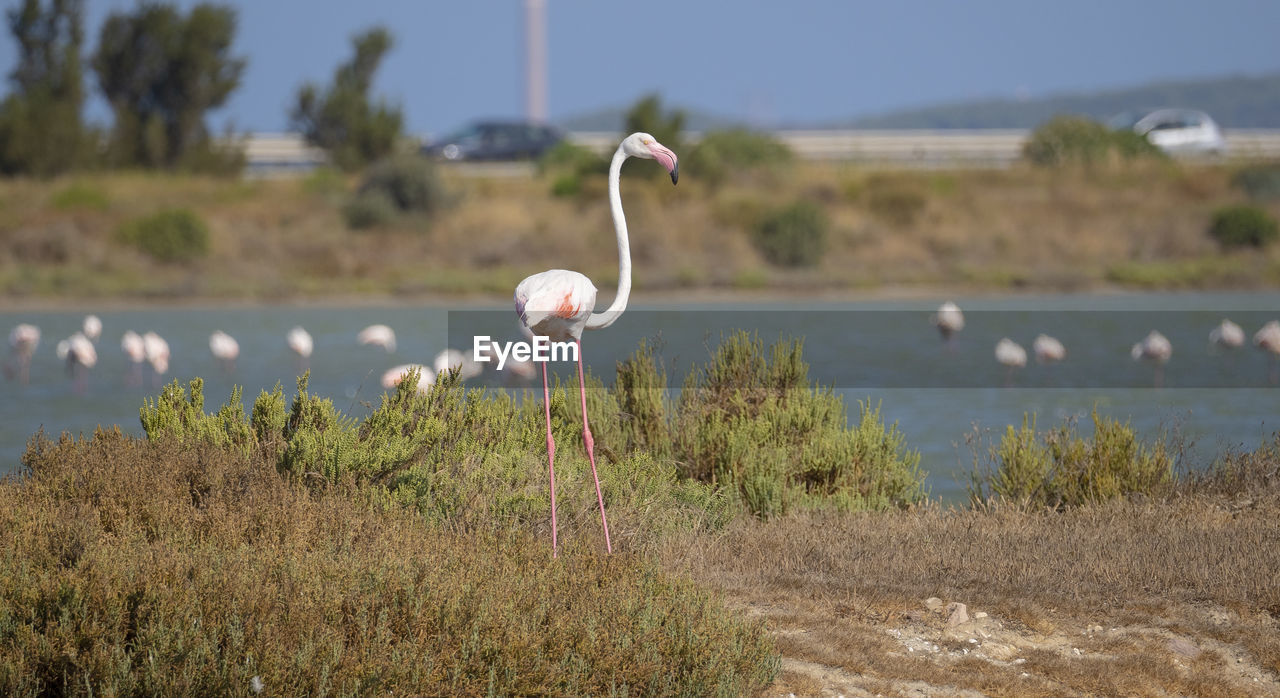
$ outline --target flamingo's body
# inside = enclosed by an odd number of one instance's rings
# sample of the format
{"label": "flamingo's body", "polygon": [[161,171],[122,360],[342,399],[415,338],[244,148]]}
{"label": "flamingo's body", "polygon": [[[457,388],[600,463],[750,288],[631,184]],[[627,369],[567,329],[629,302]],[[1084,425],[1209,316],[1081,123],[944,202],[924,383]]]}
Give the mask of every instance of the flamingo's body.
{"label": "flamingo's body", "polygon": [[1245,340],[1245,331],[1237,324],[1228,319],[1223,319],[1220,324],[1213,329],[1209,334],[1209,338],[1210,342],[1217,346],[1230,349],[1237,348],[1243,345]]}
{"label": "flamingo's body", "polygon": [[97,364],[97,357],[96,350],[91,340],[81,332],[77,332],[67,339],[60,341],[56,347],[56,353],[59,359],[66,361],[67,371],[72,378],[77,392],[83,392],[87,385],[87,373]]}
{"label": "flamingo's body", "polygon": [[142,365],[146,360],[146,350],[142,336],[131,330],[126,330],[121,339],[121,347],[131,364],[129,373],[126,379],[128,385],[140,385],[142,381]]}
{"label": "flamingo's body", "polygon": [[1163,365],[1168,361],[1172,354],[1172,344],[1164,335],[1153,329],[1146,337],[1131,348],[1131,357],[1135,360],[1145,360],[1155,365],[1154,380],[1154,387],[1161,387],[1163,382]]}
{"label": "flamingo's body", "polygon": [[952,337],[964,328],[965,324],[964,315],[958,306],[952,300],[943,303],[931,317],[931,323],[936,326],[945,343],[950,346]]}
{"label": "flamingo's body", "polygon": [[166,340],[153,331],[148,331],[142,337],[143,346],[146,360],[151,366],[153,373],[153,385],[158,386],[162,376],[168,371],[170,358],[170,348]]}
{"label": "flamingo's body", "polygon": [[97,315],[90,314],[85,317],[82,324],[82,332],[91,342],[96,342],[101,335],[103,327],[100,319]]}
{"label": "flamingo's body", "polygon": [[438,374],[459,368],[459,379],[464,380],[480,375],[483,371],[483,366],[479,363],[466,356],[466,354],[458,349],[448,348],[437,355],[433,361],[434,372]]}
{"label": "flamingo's body", "polygon": [[388,326],[384,324],[377,324],[366,327],[357,334],[357,342],[362,345],[377,346],[382,348],[389,353],[393,353],[396,348],[396,337],[394,331]]}
{"label": "flamingo's body", "polygon": [[26,323],[21,323],[12,328],[8,338],[12,360],[5,363],[5,372],[8,377],[17,379],[23,385],[27,384],[29,380],[30,361],[40,343],[41,333],[39,327]]}
{"label": "flamingo's body", "polygon": [[434,383],[436,374],[432,372],[430,368],[422,364],[409,363],[396,366],[383,373],[381,377],[381,384],[383,388],[389,390],[397,387],[410,372],[416,369],[419,373],[419,378],[417,389],[419,393],[426,393]]}
{"label": "flamingo's body", "polygon": [[[523,280],[516,288],[514,298],[516,312],[522,323],[533,335],[546,337],[553,341],[573,341],[579,345],[578,367],[583,423],[583,437],[595,484],[607,549],[612,550],[594,455],[594,443],[586,413],[586,400],[580,341],[583,329],[599,329],[611,325],[626,310],[631,284],[631,265],[628,234],[619,191],[619,179],[622,165],[629,156],[657,160],[670,174],[673,184],[678,181],[678,161],[675,154],[646,133],[634,133],[624,139],[613,156],[609,172],[609,199],[619,254],[619,273],[618,290],[612,305],[602,313],[593,313],[596,296],[596,288],[587,277],[577,272],[557,269],[535,274]],[[542,364],[551,499],[553,556],[558,553],[554,464],[555,444],[551,429],[550,400],[546,364]]]}
{"label": "flamingo's body", "polygon": [[1039,334],[1033,342],[1033,352],[1038,363],[1047,364],[1058,362],[1063,360],[1067,354],[1064,345],[1060,341],[1053,337],[1043,334]]}
{"label": "flamingo's body", "polygon": [[232,336],[221,330],[216,330],[209,338],[209,349],[224,371],[229,372],[234,370],[235,361],[238,357],[240,350],[238,343]]}
{"label": "flamingo's body", "polygon": [[1005,336],[995,345],[995,359],[1007,369],[1005,386],[1012,385],[1012,379],[1014,371],[1025,367],[1027,360],[1027,353],[1023,347]]}
{"label": "flamingo's body", "polygon": [[286,343],[290,350],[294,352],[299,358],[300,365],[304,371],[309,363],[309,358],[313,352],[314,344],[312,337],[305,329],[299,326],[295,326],[288,333],[286,339]]}
{"label": "flamingo's body", "polygon": [[1277,360],[1280,356],[1280,321],[1270,320],[1254,334],[1253,341],[1256,346],[1270,354],[1270,364],[1268,379],[1271,384],[1275,384],[1280,381],[1280,371],[1277,367]]}

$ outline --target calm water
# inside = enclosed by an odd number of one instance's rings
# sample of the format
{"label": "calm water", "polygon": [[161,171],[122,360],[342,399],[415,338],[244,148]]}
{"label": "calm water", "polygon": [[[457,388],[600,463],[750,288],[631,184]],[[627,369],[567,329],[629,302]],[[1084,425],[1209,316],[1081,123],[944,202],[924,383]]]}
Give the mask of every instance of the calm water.
{"label": "calm water", "polygon": [[[920,450],[933,494],[952,500],[962,496],[962,482],[973,461],[966,435],[1021,422],[1023,412],[1037,412],[1041,429],[1097,408],[1101,414],[1129,420],[1145,435],[1177,430],[1191,445],[1192,458],[1200,463],[1226,448],[1253,448],[1280,429],[1280,390],[1269,385],[1274,366],[1252,345],[1228,352],[1210,347],[1206,335],[1224,315],[1241,324],[1250,336],[1266,320],[1280,316],[1280,293],[1260,294],[1163,294],[1112,296],[1053,296],[957,299],[966,312],[967,328],[945,346],[928,320],[941,299],[891,302],[808,302],[647,306],[630,311],[614,326],[583,338],[586,358],[597,374],[612,377],[614,362],[630,353],[642,337],[657,342],[675,388],[690,365],[703,362],[724,331],[739,328],[757,330],[762,338],[803,337],[811,378],[843,394],[856,420],[859,399],[881,404],[885,419],[898,422],[911,447]],[[139,434],[138,410],[144,397],[157,393],[158,385],[148,374],[142,386],[128,384],[129,364],[118,346],[124,330],[160,332],[172,349],[171,369],[163,381],[204,377],[207,411],[226,401],[234,384],[243,386],[247,402],[279,381],[292,396],[300,362],[285,346],[284,335],[294,324],[307,328],[316,340],[310,363],[312,393],[332,397],[337,407],[358,418],[382,395],[378,376],[393,364],[427,362],[446,345],[468,347],[474,333],[519,340],[510,308],[489,311],[455,306],[337,307],[265,306],[110,311],[87,307],[64,311],[0,312],[0,330],[25,321],[41,326],[43,337],[32,364],[30,384],[0,383],[0,473],[16,470],[27,439],[41,427],[48,433],[91,433],[95,425],[116,425]],[[76,331],[88,311],[104,320],[98,360],[82,393],[76,390],[55,353],[56,342]],[[995,341],[1007,335],[1028,349],[1039,332],[1054,334],[1067,345],[1068,360],[1053,366],[1030,365],[1011,376],[993,360]],[[1130,360],[1128,349],[1154,327],[1171,339],[1175,353],[1164,370],[1162,389],[1152,388],[1153,368]],[[242,351],[232,374],[219,369],[208,349],[208,334],[220,328],[237,338]],[[357,345],[355,335],[373,322],[391,325],[399,338],[395,354]],[[472,382],[481,385],[503,385],[502,377],[489,372]],[[571,365],[556,365],[561,376],[570,376]]]}

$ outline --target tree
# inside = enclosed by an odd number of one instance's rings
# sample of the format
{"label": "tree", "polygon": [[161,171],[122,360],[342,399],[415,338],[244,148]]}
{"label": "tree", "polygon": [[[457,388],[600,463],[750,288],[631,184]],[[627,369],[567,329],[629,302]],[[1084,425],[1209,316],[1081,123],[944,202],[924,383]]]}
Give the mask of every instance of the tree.
{"label": "tree", "polygon": [[344,169],[355,169],[391,153],[401,134],[403,120],[400,110],[383,102],[372,106],[369,96],[374,74],[393,43],[392,35],[384,28],[376,27],[352,38],[354,55],[350,62],[340,65],[335,72],[332,84],[325,91],[310,82],[299,89],[296,103],[290,114],[291,123],[314,145],[327,151],[335,164]]}
{"label": "tree", "polygon": [[222,105],[238,85],[247,61],[229,55],[237,23],[234,8],[204,3],[195,6],[185,18],[170,5],[147,3],[130,13],[111,14],[103,25],[93,64],[102,92],[114,110],[114,124],[110,142],[111,159],[118,165],[174,168],[181,167],[218,167],[234,155],[216,151],[204,121],[205,113]]}
{"label": "tree", "polygon": [[80,52],[83,39],[83,0],[53,0],[46,10],[40,0],[24,0],[21,7],[7,11],[8,24],[19,50],[17,65],[9,76],[13,90],[0,106],[0,172],[7,174],[33,174],[39,176],[53,176],[82,164],[88,151],[88,139],[81,118],[84,95]]}
{"label": "tree", "polygon": [[661,143],[678,152],[682,151],[681,137],[685,120],[685,113],[681,110],[672,111],[664,114],[660,96],[656,94],[650,94],[641,98],[630,108],[625,117],[625,134],[636,132],[647,132]]}

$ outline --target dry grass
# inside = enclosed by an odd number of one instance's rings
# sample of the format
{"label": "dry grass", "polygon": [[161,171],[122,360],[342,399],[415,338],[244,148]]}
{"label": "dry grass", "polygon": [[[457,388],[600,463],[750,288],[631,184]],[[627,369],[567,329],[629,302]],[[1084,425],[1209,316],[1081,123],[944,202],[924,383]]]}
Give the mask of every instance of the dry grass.
{"label": "dry grass", "polygon": [[245,695],[256,675],[273,695],[417,695],[669,693],[736,695],[771,680],[777,661],[758,624],[729,614],[714,598],[631,554],[604,556],[591,544],[572,545],[553,563],[546,545],[520,532],[454,533],[426,526],[422,517],[348,487],[310,489],[291,484],[271,467],[234,451],[165,439],[148,443],[113,432],[83,442],[36,440],[25,459],[31,476],[0,483],[0,691],[6,695]]}
{"label": "dry grass", "polygon": [[[1126,501],[1056,513],[996,509],[984,512],[931,509],[833,517],[797,516],[766,524],[744,521],[711,543],[704,538],[669,541],[659,554],[666,564],[737,600],[748,612],[768,618],[784,656],[784,674],[776,689],[812,694],[818,690],[906,693],[912,682],[925,682],[932,694],[950,695],[964,688],[992,695],[1133,694],[1220,695],[1263,694],[1280,690],[1280,549],[1280,494],[1274,488],[1242,500],[1201,493],[1164,501]],[[970,617],[979,610],[990,615],[949,629],[946,614],[930,612],[923,603],[928,597],[967,604]]]}
{"label": "dry grass", "polygon": [[[766,177],[745,176],[714,187],[690,175],[674,188],[658,177],[628,177],[623,185],[639,288],[701,287],[860,288],[882,284],[943,284],[973,287],[1086,288],[1106,284],[1147,288],[1257,286],[1280,282],[1280,246],[1264,252],[1224,255],[1206,234],[1213,209],[1245,199],[1231,184],[1234,167],[1156,163],[1096,172],[1029,169],[943,173],[874,171],[833,163],[796,163]],[[607,288],[616,272],[616,255],[602,181],[588,180],[577,197],[553,197],[550,177],[489,179],[462,178],[444,173],[455,204],[433,220],[413,216],[367,232],[346,229],[340,208],[357,183],[335,176],[256,182],[133,174],[88,175],[49,182],[4,179],[0,186],[0,266],[0,292],[9,295],[79,295],[261,297],[354,293],[367,294],[505,293],[520,277],[568,261]],[[827,252],[818,267],[803,271],[772,269],[749,244],[750,231],[764,211],[798,200],[817,202],[832,222]],[[212,235],[211,256],[194,267],[165,267],[113,242],[110,235],[122,223],[162,207],[188,207],[208,221]]]}

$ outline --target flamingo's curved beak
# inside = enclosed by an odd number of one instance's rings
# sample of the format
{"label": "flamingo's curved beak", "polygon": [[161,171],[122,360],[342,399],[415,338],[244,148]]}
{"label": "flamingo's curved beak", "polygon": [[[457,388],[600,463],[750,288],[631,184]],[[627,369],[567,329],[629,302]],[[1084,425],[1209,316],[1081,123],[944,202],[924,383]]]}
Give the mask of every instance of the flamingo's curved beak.
{"label": "flamingo's curved beak", "polygon": [[652,157],[660,163],[669,171],[673,185],[677,184],[678,178],[678,159],[674,152],[658,143],[654,142],[649,147]]}

